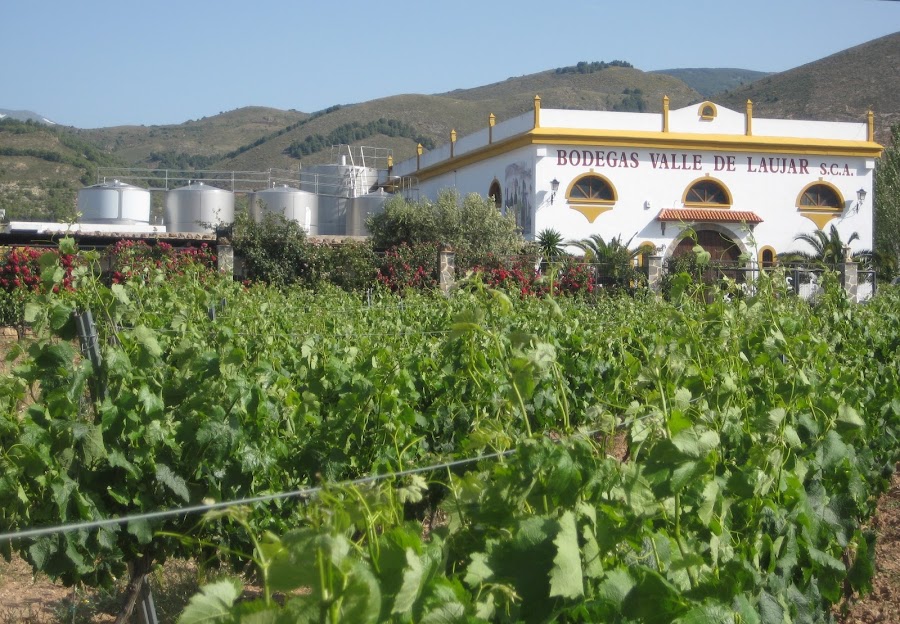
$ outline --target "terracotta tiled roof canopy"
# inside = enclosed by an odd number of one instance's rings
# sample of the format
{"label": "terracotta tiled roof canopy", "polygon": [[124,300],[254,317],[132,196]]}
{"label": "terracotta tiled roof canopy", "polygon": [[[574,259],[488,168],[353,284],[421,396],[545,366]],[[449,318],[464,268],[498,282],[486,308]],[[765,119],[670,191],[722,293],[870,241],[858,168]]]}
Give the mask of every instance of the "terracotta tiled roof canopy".
{"label": "terracotta tiled roof canopy", "polygon": [[658,221],[697,222],[716,222],[757,224],[764,220],[752,211],[738,211],[727,209],[663,209],[656,217]]}

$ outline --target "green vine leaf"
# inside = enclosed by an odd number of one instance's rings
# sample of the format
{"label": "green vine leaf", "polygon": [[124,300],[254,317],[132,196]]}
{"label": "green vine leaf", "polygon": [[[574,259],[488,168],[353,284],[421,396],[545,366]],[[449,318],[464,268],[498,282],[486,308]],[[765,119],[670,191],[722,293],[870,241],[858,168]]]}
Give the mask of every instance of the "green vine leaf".
{"label": "green vine leaf", "polygon": [[193,597],[178,620],[178,624],[229,624],[234,621],[231,612],[232,607],[242,592],[241,583],[235,579],[228,579],[203,586],[198,594]]}

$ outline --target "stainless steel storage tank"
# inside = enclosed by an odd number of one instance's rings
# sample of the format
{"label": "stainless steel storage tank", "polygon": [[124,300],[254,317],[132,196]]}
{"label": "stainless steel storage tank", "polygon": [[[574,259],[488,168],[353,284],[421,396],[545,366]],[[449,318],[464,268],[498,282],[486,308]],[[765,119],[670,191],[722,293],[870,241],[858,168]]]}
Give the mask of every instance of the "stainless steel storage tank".
{"label": "stainless steel storage tank", "polygon": [[287,185],[282,185],[252,193],[250,197],[249,209],[251,217],[256,223],[260,223],[267,213],[280,215],[289,220],[297,222],[307,233],[314,236],[319,234],[319,197],[313,193],[291,187]]}
{"label": "stainless steel storage tank", "polygon": [[311,166],[301,172],[301,189],[318,195],[318,217],[319,235],[347,235],[352,233],[348,228],[353,200],[366,195],[378,179],[378,170],[370,167],[348,165],[344,161],[340,164],[327,164]]}
{"label": "stainless steel storage tank", "polygon": [[167,231],[186,233],[213,233],[217,225],[233,223],[234,219],[234,205],[235,201],[233,193],[204,183],[191,182],[187,185],[167,192],[164,218]]}
{"label": "stainless steel storage tank", "polygon": [[368,236],[370,233],[366,225],[366,220],[372,215],[383,212],[385,203],[392,195],[385,192],[382,188],[377,191],[351,199],[347,214],[347,223],[346,234],[354,236]]}
{"label": "stainless steel storage tank", "polygon": [[78,222],[86,223],[150,224],[151,195],[148,190],[115,180],[79,189],[77,200],[78,211],[81,215]]}

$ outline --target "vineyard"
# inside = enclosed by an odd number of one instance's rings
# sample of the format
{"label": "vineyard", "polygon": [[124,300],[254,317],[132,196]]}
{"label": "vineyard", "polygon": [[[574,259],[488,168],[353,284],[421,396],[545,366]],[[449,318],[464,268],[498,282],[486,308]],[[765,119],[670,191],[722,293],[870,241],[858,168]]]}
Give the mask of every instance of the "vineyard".
{"label": "vineyard", "polygon": [[99,275],[94,252],[79,252],[65,242],[40,258],[42,292],[22,305],[34,334],[12,348],[0,384],[0,546],[6,558],[15,552],[52,579],[101,587],[129,578],[121,622],[139,599],[146,574],[172,558],[243,573],[217,577],[190,600],[179,622],[551,622],[742,623],[827,622],[872,585],[875,540],[869,520],[900,456],[900,290],[888,286],[865,305],[849,303],[833,275],[825,276],[825,294],[812,304],[794,297],[777,272],[761,275],[754,291],[705,288],[677,275],[668,301],[648,293],[543,297],[487,287],[478,276],[460,282],[450,296],[382,289],[364,296],[324,287],[314,291],[238,283],[191,262],[169,271],[163,262],[122,268],[113,280]]}

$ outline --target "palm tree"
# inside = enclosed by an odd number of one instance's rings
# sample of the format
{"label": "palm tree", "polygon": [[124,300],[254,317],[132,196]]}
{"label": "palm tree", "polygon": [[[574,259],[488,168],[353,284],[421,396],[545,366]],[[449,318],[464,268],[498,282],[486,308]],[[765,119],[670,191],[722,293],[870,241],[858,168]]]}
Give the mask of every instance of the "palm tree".
{"label": "palm tree", "polygon": [[634,237],[633,235],[625,244],[621,240],[621,235],[611,238],[609,242],[604,241],[601,235],[595,234],[579,241],[570,241],[566,244],[574,246],[585,252],[585,261],[595,265],[600,265],[599,269],[614,281],[630,277],[634,269],[635,258],[646,252],[643,246],[631,250],[629,246]]}
{"label": "palm tree", "polygon": [[821,230],[816,230],[811,234],[806,233],[797,235],[794,240],[805,242],[813,248],[813,252],[799,251],[793,251],[780,254],[781,260],[794,261],[812,261],[824,264],[837,264],[843,262],[845,257],[845,248],[854,241],[859,239],[858,233],[854,231],[846,242],[842,241],[840,234],[833,223],[827,234]]}
{"label": "palm tree", "polygon": [[565,254],[563,237],[561,233],[552,228],[546,228],[538,234],[537,243],[542,258],[541,263],[541,269],[545,270],[548,263],[560,260]]}

